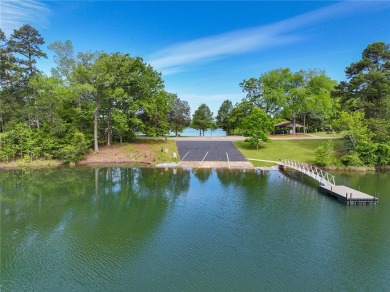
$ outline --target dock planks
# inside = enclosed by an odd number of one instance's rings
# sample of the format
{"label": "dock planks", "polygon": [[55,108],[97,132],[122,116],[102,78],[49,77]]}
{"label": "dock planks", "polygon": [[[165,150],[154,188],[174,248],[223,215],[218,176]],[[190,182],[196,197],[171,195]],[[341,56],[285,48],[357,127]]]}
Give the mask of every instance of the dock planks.
{"label": "dock planks", "polygon": [[341,185],[319,185],[319,189],[323,192],[328,194],[347,204],[351,205],[364,204],[375,204],[378,202],[378,198],[374,196],[369,195],[360,191]]}

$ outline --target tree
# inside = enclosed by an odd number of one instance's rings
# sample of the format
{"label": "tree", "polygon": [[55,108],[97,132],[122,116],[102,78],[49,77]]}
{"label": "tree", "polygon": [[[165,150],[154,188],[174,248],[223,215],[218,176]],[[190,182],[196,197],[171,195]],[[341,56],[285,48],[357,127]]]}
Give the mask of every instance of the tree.
{"label": "tree", "polygon": [[365,118],[370,120],[369,127],[374,133],[378,133],[375,138],[377,142],[387,142],[390,138],[390,45],[383,42],[376,42],[371,44],[363,51],[361,60],[348,66],[345,71],[348,80],[339,83],[332,95],[339,100],[342,108],[349,111],[360,111],[364,112]]}
{"label": "tree", "polygon": [[37,73],[38,69],[36,67],[37,59],[43,58],[47,58],[46,54],[41,50],[39,46],[44,44],[44,39],[36,29],[29,25],[26,24],[13,32],[8,43],[10,51],[16,54],[20,69],[25,77],[27,78],[32,75]]}
{"label": "tree", "polygon": [[240,128],[245,117],[247,117],[250,113],[254,107],[254,106],[245,100],[243,101],[235,104],[232,110],[228,115],[227,117],[229,121],[231,130],[231,132],[235,133],[236,129]]}
{"label": "tree", "polygon": [[41,50],[40,46],[44,44],[44,40],[38,31],[34,28],[27,24],[15,30],[8,41],[3,45],[2,54],[5,58],[2,70],[4,79],[2,77],[2,96],[4,99],[4,108],[1,104],[4,128],[9,122],[14,124],[20,121],[28,121],[29,126],[37,125],[31,112],[34,104],[36,95],[30,84],[31,79],[41,73],[36,67],[37,60],[41,58],[46,58],[46,54]]}
{"label": "tree", "polygon": [[72,71],[72,78],[74,81],[75,85],[81,85],[81,87],[85,93],[94,104],[93,117],[93,121],[94,127],[93,131],[94,143],[94,151],[97,152],[99,151],[98,137],[99,115],[101,103],[100,98],[101,100],[100,94],[97,89],[97,75],[94,69],[94,65],[100,53],[78,53],[78,61],[75,65]]}
{"label": "tree", "polygon": [[[138,130],[142,130],[152,135],[158,135],[167,132],[167,104],[161,74],[155,71],[150,65],[146,65],[140,57],[132,58],[128,54],[114,53],[110,54],[104,53],[79,53],[77,62],[72,71],[72,82],[83,86],[87,90],[91,101],[94,105],[94,149],[98,152],[98,137],[105,136],[106,144],[110,145],[112,141],[114,123],[120,128],[122,139],[124,135],[132,136],[130,132],[136,131],[133,126],[136,125]],[[114,110],[122,112],[126,117],[128,124],[127,126],[123,125],[122,115]],[[114,111],[116,116],[116,122],[113,122],[113,117]],[[127,134],[122,131],[127,128]],[[104,129],[99,125],[105,125]]]}
{"label": "tree", "polygon": [[371,142],[374,135],[369,129],[364,118],[364,113],[357,111],[351,113],[342,111],[339,118],[334,121],[334,127],[343,137],[344,142],[345,154],[341,159],[346,165],[351,165],[360,166],[364,164],[371,165],[375,164],[376,160],[375,153],[375,145]]}
{"label": "tree", "polygon": [[65,42],[57,41],[49,45],[48,48],[54,52],[54,58],[53,56],[54,61],[57,65],[57,67],[51,69],[51,72],[54,77],[61,78],[69,78],[72,68],[76,62],[75,60],[73,46],[71,40],[66,40]]}
{"label": "tree", "polygon": [[333,89],[334,83],[323,71],[317,70],[313,70],[294,72],[287,68],[270,70],[262,75],[257,79],[253,78],[244,81],[239,85],[248,93],[245,100],[254,106],[263,110],[268,114],[272,116],[282,116],[291,120],[293,125],[292,134],[296,134],[296,126],[297,120],[301,117],[306,124],[306,118],[309,112],[322,112],[324,117],[331,106],[330,91]]}
{"label": "tree", "polygon": [[370,44],[363,52],[361,60],[348,66],[345,72],[349,82],[341,83],[347,87],[337,89],[341,90],[342,104],[352,110],[363,110],[365,114],[366,118],[379,118],[388,113],[389,106],[388,101],[390,97],[390,45],[383,42],[378,42]]}
{"label": "tree", "polygon": [[200,136],[201,136],[203,132],[203,137],[204,135],[205,130],[206,130],[212,126],[213,120],[213,114],[210,109],[206,104],[201,104],[197,110],[195,112],[193,116],[192,125],[193,128],[200,130]]}
{"label": "tree", "polygon": [[11,59],[14,57],[10,53],[8,48],[6,36],[0,27],[0,88],[2,89],[8,84],[9,78],[9,72],[11,68]]}
{"label": "tree", "polygon": [[31,115],[37,126],[37,130],[40,130],[41,123],[46,123],[50,124],[52,128],[59,132],[63,130],[62,120],[59,114],[60,110],[63,106],[63,100],[67,95],[66,90],[67,89],[63,87],[62,80],[52,77],[48,77],[40,75],[30,79],[30,87],[34,90],[35,94],[34,103],[29,105],[29,112]]}
{"label": "tree", "polygon": [[168,121],[169,107],[169,96],[167,92],[163,91],[159,91],[154,93],[147,99],[141,101],[142,109],[141,119],[143,122],[143,132],[147,135],[152,137],[161,136],[165,135],[169,133],[169,125]]}
{"label": "tree", "polygon": [[183,101],[178,98],[176,94],[171,94],[171,98],[169,104],[170,109],[169,116],[169,124],[171,131],[175,132],[176,137],[177,137],[179,133],[183,131],[186,127],[190,126],[191,122],[191,110],[189,105],[187,101]]}
{"label": "tree", "polygon": [[244,92],[247,92],[246,101],[257,107],[261,109],[266,113],[273,116],[281,112],[282,108],[281,106],[283,97],[288,89],[286,86],[288,80],[291,73],[290,69],[284,68],[286,69],[275,69],[263,74],[258,78],[251,78],[240,83],[240,86]]}
{"label": "tree", "polygon": [[322,166],[327,166],[332,164],[333,160],[334,144],[333,140],[329,139],[327,142],[319,146],[316,150],[315,154],[316,158],[315,161],[317,165]]}
{"label": "tree", "polygon": [[0,133],[4,132],[4,128],[6,121],[10,118],[6,118],[7,112],[9,116],[11,112],[10,107],[10,100],[11,94],[9,93],[10,79],[10,75],[11,63],[14,57],[9,52],[7,45],[7,41],[6,37],[4,33],[0,27],[0,93],[2,98],[0,100]]}
{"label": "tree", "polygon": [[229,135],[232,127],[229,114],[232,112],[233,108],[232,102],[229,100],[225,100],[221,105],[218,111],[218,113],[216,117],[216,122],[217,126],[221,128]]}
{"label": "tree", "polygon": [[306,128],[310,125],[319,127],[323,128],[325,123],[329,123],[327,125],[328,129],[330,126],[330,122],[335,115],[338,111],[337,105],[334,99],[332,99],[331,94],[332,91],[336,85],[336,81],[329,78],[324,72],[316,70],[312,70],[308,72],[310,76],[308,79],[306,86],[308,95],[304,101],[304,105],[299,115],[303,123],[305,131],[306,133]]}
{"label": "tree", "polygon": [[252,145],[256,145],[257,150],[261,141],[265,142],[269,141],[268,135],[270,131],[271,131],[273,127],[273,123],[271,118],[262,110],[258,108],[253,108],[252,112],[245,118],[241,126],[243,130],[244,136],[249,137],[248,142]]}

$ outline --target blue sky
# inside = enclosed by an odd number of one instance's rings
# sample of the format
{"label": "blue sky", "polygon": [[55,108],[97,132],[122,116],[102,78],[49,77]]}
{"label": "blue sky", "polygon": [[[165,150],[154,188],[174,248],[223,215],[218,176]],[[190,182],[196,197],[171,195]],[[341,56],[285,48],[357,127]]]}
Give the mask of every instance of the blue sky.
{"label": "blue sky", "polygon": [[8,36],[25,22],[37,28],[45,39],[46,43],[43,49],[48,53],[50,59],[39,62],[40,68],[48,73],[53,65],[47,45],[55,41],[71,40],[76,51],[99,51],[128,53],[133,56],[140,56],[162,74],[167,91],[177,93],[180,98],[188,101],[193,112],[202,103],[207,103],[216,116],[219,107],[226,98],[234,102],[240,102],[245,95],[239,86],[240,82],[251,77],[258,77],[263,73],[273,69],[287,67],[294,70],[318,68],[325,70],[330,77],[339,81],[345,79],[344,70],[350,64],[359,60],[362,52],[367,45],[376,41],[390,42],[390,1],[346,1],[342,2],[322,1],[211,1],[146,1],[142,2],[128,1],[47,1],[31,0],[15,1],[1,0],[1,27]]}

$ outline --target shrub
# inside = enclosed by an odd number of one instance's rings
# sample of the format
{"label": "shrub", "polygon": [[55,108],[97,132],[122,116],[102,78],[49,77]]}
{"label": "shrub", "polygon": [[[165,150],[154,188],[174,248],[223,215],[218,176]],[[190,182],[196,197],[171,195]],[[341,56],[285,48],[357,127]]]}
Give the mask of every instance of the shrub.
{"label": "shrub", "polygon": [[333,162],[334,145],[333,140],[329,140],[324,144],[320,145],[316,150],[315,155],[316,156],[315,163],[320,166],[327,166],[332,164]]}
{"label": "shrub", "polygon": [[84,156],[88,148],[88,144],[83,133],[77,131],[69,135],[67,140],[71,143],[63,145],[62,145],[58,151],[57,150],[57,155],[60,160],[65,163],[76,162],[82,159]]}
{"label": "shrub", "polygon": [[363,166],[364,164],[360,158],[357,152],[350,152],[347,154],[342,156],[341,158],[341,162],[346,166]]}

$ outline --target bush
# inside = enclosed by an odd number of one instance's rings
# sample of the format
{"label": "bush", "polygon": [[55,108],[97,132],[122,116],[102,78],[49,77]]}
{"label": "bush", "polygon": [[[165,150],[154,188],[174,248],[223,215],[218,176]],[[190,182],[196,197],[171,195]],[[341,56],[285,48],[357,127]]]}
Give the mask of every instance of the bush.
{"label": "bush", "polygon": [[71,143],[65,145],[61,145],[60,149],[57,152],[57,156],[63,163],[77,162],[83,158],[88,148],[88,144],[83,133],[76,131],[68,136],[67,140]]}
{"label": "bush", "polygon": [[332,164],[333,162],[334,143],[333,140],[328,140],[325,144],[321,145],[316,149],[315,156],[316,156],[315,163],[319,166],[327,166]]}
{"label": "bush", "polygon": [[377,159],[376,164],[380,166],[389,165],[390,165],[390,143],[379,143],[377,146],[376,153]]}
{"label": "bush", "polygon": [[342,163],[346,166],[363,166],[364,164],[360,158],[357,152],[350,152],[347,154],[342,156],[341,159]]}
{"label": "bush", "polygon": [[13,138],[11,136],[8,132],[4,133],[0,133],[0,161],[7,162],[14,158],[17,153],[17,150],[14,144]]}

